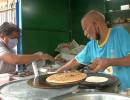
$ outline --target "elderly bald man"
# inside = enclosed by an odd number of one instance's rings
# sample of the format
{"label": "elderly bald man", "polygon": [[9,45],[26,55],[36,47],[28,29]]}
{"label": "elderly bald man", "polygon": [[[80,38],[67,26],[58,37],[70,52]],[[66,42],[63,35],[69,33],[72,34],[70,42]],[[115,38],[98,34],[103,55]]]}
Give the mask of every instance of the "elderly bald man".
{"label": "elderly bald man", "polygon": [[122,27],[118,27],[108,28],[106,23],[104,15],[98,11],[94,10],[93,10],[84,15],[81,21],[82,28],[84,32],[85,37],[89,38],[90,40],[86,45],[84,49],[73,59],[63,66],[56,71],[58,72],[62,72],[62,71],[76,68],[82,64],[85,65],[92,63],[90,69],[91,67],[91,71],[95,72],[102,71],[107,68],[107,67],[112,66],[113,70],[113,75],[117,76],[120,79],[121,83],[121,89],[123,89],[130,88],[130,65],[130,34]]}

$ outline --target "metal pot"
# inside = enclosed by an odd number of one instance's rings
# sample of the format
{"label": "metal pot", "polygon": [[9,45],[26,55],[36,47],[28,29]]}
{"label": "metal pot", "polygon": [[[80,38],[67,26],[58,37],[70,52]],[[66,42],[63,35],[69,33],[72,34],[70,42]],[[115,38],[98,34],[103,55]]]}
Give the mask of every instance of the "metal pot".
{"label": "metal pot", "polygon": [[71,94],[58,97],[53,99],[54,100],[130,100],[130,98],[120,95],[112,93],[99,92],[95,92],[93,93],[83,93]]}
{"label": "metal pot", "polygon": [[129,96],[130,98],[130,88],[125,89],[127,90],[121,90],[120,89],[119,94],[126,96]]}

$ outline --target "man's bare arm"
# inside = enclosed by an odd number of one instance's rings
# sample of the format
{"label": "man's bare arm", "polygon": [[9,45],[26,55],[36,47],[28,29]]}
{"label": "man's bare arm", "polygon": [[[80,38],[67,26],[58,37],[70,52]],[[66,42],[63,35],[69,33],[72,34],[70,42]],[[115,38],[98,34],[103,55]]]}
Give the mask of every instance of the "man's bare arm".
{"label": "man's bare arm", "polygon": [[76,59],[74,59],[70,61],[57,70],[56,72],[62,72],[66,70],[73,69],[81,65],[79,62],[78,63]]}
{"label": "man's bare arm", "polygon": [[106,69],[108,66],[130,66],[130,55],[126,56],[128,57],[118,58],[110,58],[112,59],[106,58],[101,58],[100,60],[100,58],[93,61],[92,66],[91,64],[91,69],[94,73],[95,72]]}
{"label": "man's bare arm", "polygon": [[3,56],[0,56],[0,59],[8,63],[13,64],[27,64],[33,62],[31,61],[44,60],[50,60],[54,61],[54,58],[50,56],[47,54],[43,54],[41,55],[37,54],[23,55],[18,55],[10,53],[6,53],[8,54],[4,54]]}
{"label": "man's bare arm", "polygon": [[126,56],[128,57],[118,58],[109,59],[109,61],[108,61],[111,66],[130,66],[130,55]]}

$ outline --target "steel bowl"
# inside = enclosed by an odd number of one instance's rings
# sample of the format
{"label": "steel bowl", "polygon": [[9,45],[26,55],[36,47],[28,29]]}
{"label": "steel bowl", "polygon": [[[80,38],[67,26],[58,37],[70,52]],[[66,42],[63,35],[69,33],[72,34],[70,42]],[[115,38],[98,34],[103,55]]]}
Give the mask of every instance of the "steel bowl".
{"label": "steel bowl", "polygon": [[125,89],[127,90],[121,90],[120,89],[119,94],[126,96],[129,96],[130,98],[130,88]]}
{"label": "steel bowl", "polygon": [[58,97],[53,99],[54,100],[130,100],[130,98],[125,96],[120,95],[112,93],[99,92],[95,92],[93,93],[82,93],[72,94],[61,96]]}

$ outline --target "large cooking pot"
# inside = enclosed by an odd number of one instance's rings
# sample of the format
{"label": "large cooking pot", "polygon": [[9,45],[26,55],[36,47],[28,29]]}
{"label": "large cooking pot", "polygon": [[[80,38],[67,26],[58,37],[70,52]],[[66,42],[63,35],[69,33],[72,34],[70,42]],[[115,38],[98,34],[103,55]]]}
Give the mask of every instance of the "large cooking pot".
{"label": "large cooking pot", "polygon": [[130,100],[130,98],[128,97],[127,97],[120,95],[112,93],[98,92],[92,92],[94,93],[90,92],[92,93],[83,93],[71,94],[58,97],[57,97],[52,100]]}

